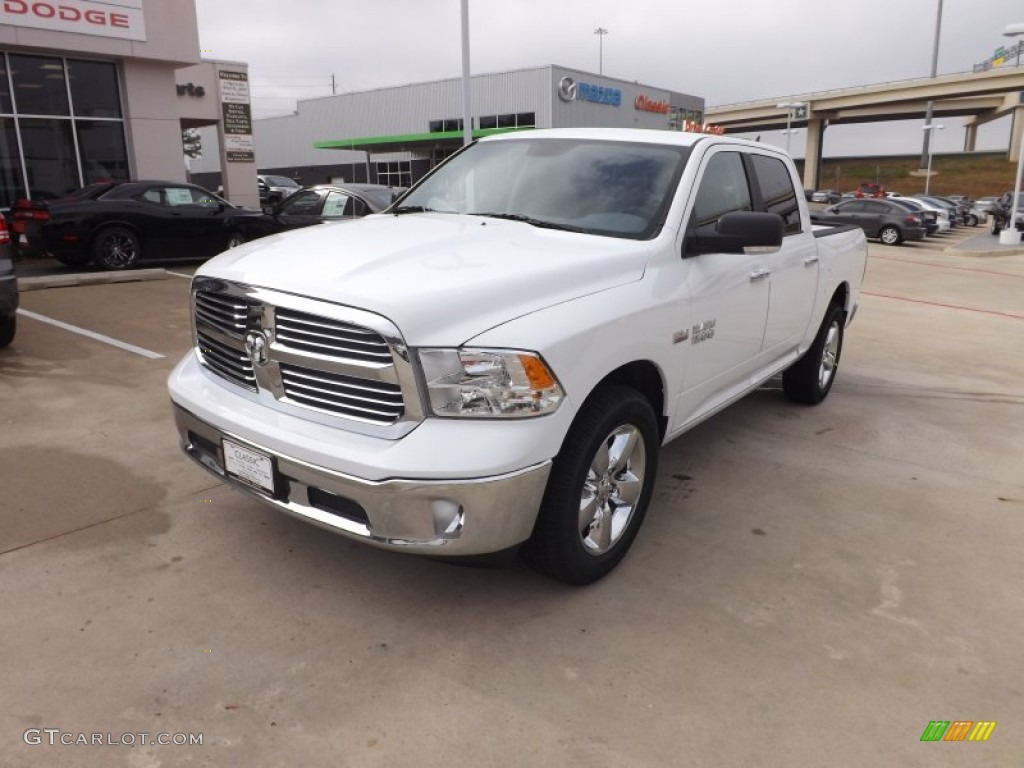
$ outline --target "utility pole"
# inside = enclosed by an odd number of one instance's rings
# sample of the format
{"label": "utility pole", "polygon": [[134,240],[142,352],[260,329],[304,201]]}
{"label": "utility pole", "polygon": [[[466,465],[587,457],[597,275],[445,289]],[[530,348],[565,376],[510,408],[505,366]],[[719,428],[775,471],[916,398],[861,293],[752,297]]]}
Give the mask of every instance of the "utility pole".
{"label": "utility pole", "polygon": [[608,29],[599,26],[594,32],[594,34],[599,36],[599,74],[603,74],[603,37],[609,33]]}
{"label": "utility pole", "polygon": [[334,74],[332,74],[331,77],[332,95],[336,95],[336,79]]}
{"label": "utility pole", "polygon": [[472,143],[471,77],[470,72],[469,10],[468,0],[461,0],[461,28],[462,62],[463,112],[463,145],[467,146]]}
{"label": "utility pole", "polygon": [[[937,68],[943,5],[943,0],[938,0],[931,71],[931,79],[935,78],[937,74]],[[925,170],[929,157],[930,152],[931,130],[924,130],[923,146],[919,166],[919,170]],[[930,126],[932,122],[934,102],[929,100],[926,107],[925,125]]]}

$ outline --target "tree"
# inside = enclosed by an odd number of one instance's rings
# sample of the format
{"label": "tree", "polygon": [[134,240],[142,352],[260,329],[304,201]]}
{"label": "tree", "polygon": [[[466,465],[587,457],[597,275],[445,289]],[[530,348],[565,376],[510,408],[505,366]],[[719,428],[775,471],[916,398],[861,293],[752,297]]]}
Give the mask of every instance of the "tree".
{"label": "tree", "polygon": [[182,130],[182,139],[183,151],[186,156],[190,158],[202,158],[202,147],[201,136],[196,128],[186,128]]}

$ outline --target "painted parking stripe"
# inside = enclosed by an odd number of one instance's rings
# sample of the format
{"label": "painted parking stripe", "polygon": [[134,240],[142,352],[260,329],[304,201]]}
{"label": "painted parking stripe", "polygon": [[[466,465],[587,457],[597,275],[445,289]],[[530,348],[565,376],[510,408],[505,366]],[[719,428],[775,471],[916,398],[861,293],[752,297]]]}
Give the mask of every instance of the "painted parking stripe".
{"label": "painted parking stripe", "polygon": [[86,337],[150,359],[161,359],[166,356],[110,337],[23,309],[18,308],[17,313],[24,316]]}
{"label": "painted parking stripe", "polygon": [[166,270],[166,274],[177,277],[191,280],[194,276],[189,274],[176,272],[170,270]]}

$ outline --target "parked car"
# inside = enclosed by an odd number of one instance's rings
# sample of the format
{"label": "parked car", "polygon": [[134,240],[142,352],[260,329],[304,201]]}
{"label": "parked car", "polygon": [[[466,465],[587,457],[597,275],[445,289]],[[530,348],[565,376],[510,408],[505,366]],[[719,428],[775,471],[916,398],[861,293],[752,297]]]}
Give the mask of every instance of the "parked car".
{"label": "parked car", "polygon": [[979,223],[984,224],[988,222],[992,212],[992,208],[996,205],[998,198],[992,197],[984,197],[973,201],[971,213],[978,217]]}
{"label": "parked car", "polygon": [[970,205],[947,196],[937,195],[929,195],[934,198],[955,208],[957,217],[959,223],[968,226],[977,226],[978,220],[972,216]]}
{"label": "parked car", "polygon": [[0,348],[6,347],[12,342],[15,335],[17,320],[16,313],[19,301],[17,282],[14,271],[11,238],[4,216],[0,213]]}
{"label": "parked car", "polygon": [[357,218],[386,209],[406,189],[370,184],[307,186],[278,204],[265,206],[263,212],[253,212],[237,217],[233,223],[240,240],[247,241],[288,230],[301,228],[325,222]]}
{"label": "parked car", "polygon": [[837,190],[831,189],[815,190],[811,196],[811,202],[834,204],[841,202],[842,198],[842,194]]}
{"label": "parked car", "polygon": [[847,201],[821,211],[811,212],[811,220],[820,224],[847,224],[859,226],[868,238],[876,238],[886,245],[896,245],[908,240],[919,240],[926,236],[927,230],[920,216],[891,200],[881,199]]}
{"label": "parked car", "polygon": [[885,198],[886,194],[885,186],[875,183],[869,183],[865,182],[860,184],[858,188],[853,193],[856,198]]}
{"label": "parked car", "polygon": [[948,212],[951,228],[956,228],[964,223],[963,217],[959,206],[951,201],[934,195],[928,195],[920,193],[911,196],[915,199],[923,201]]}
{"label": "parked car", "polygon": [[260,204],[277,204],[301,189],[301,185],[292,179],[285,176],[271,175],[258,175],[257,179]]}
{"label": "parked car", "polygon": [[12,210],[16,232],[25,234],[30,248],[47,252],[68,266],[82,266],[92,261],[101,268],[115,270],[133,267],[140,259],[193,257],[208,258],[238,243],[238,235],[231,227],[233,219],[243,213],[251,213],[198,186],[169,181],[133,181],[96,184],[54,201],[17,200]]}
{"label": "parked car", "polygon": [[926,200],[914,197],[900,197],[896,202],[907,202],[915,205],[930,213],[936,217],[936,223],[938,227],[938,233],[944,234],[952,230],[952,226],[951,215],[949,209],[943,206],[939,206]]}
{"label": "parked car", "polygon": [[[992,208],[992,214],[989,226],[991,234],[998,234],[1009,226],[1014,196],[1012,190],[1003,194],[996,202]],[[1016,220],[1016,229],[1024,231],[1024,191],[1020,196]]]}
{"label": "parked car", "polygon": [[926,234],[929,236],[940,233],[948,232],[950,228],[947,216],[940,224],[939,217],[939,212],[926,206],[923,202],[910,198],[900,197],[898,198],[888,198],[894,203],[905,208],[909,211],[919,216],[922,220],[923,225],[926,227]]}

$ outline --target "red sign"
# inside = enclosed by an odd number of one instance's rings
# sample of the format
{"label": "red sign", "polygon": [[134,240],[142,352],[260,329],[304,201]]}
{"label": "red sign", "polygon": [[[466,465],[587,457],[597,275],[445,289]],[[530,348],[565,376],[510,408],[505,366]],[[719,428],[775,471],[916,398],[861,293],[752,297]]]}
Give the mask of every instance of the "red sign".
{"label": "red sign", "polygon": [[670,110],[670,105],[667,100],[659,101],[651,99],[644,94],[640,94],[635,98],[634,106],[636,110],[661,114],[668,114]]}

